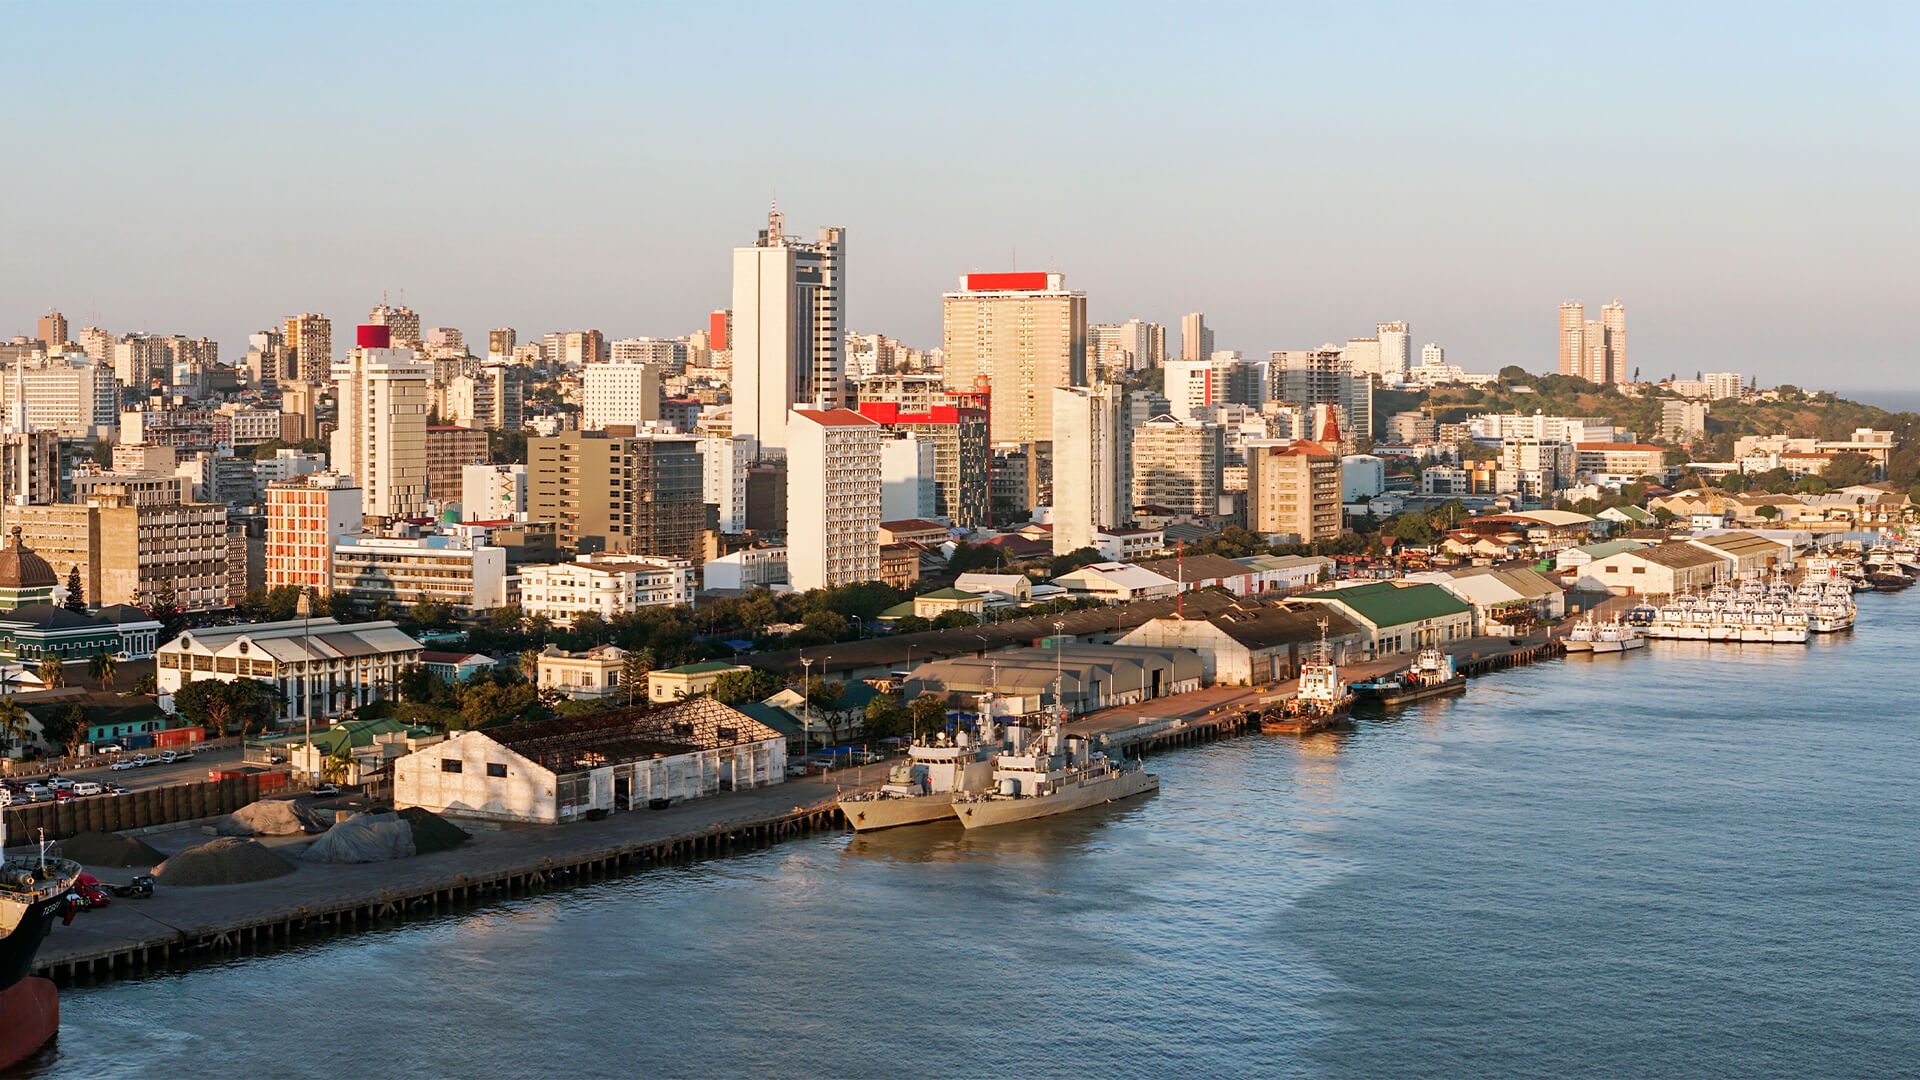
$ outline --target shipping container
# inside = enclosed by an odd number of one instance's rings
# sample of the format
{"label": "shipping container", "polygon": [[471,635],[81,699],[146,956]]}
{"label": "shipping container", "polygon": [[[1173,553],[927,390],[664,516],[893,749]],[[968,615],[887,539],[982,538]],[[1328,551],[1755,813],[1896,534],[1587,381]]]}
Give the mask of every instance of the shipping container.
{"label": "shipping container", "polygon": [[164,748],[181,748],[204,741],[206,730],[198,725],[164,730],[154,733],[154,745]]}

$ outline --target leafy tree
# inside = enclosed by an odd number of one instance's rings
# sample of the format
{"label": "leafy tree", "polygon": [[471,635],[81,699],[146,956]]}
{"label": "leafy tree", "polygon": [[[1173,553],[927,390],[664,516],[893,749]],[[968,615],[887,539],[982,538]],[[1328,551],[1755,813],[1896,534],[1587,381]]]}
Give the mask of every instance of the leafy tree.
{"label": "leafy tree", "polygon": [[1838,488],[1871,483],[1876,479],[1876,467],[1872,459],[1863,454],[1852,452],[1845,452],[1834,455],[1819,475],[1830,487]]}
{"label": "leafy tree", "polygon": [[146,609],[148,616],[161,624],[159,640],[163,642],[170,641],[186,627],[186,616],[179,606],[176,591],[170,579],[163,579],[155,590],[153,604]]}
{"label": "leafy tree", "polygon": [[346,739],[341,739],[332,752],[327,755],[322,764],[322,776],[326,781],[337,784],[344,783],[350,774],[353,762],[351,742]]}
{"label": "leafy tree", "polygon": [[133,688],[135,694],[150,696],[157,694],[157,678],[154,672],[149,671],[141,675],[136,681]]}
{"label": "leafy tree", "polygon": [[6,695],[0,702],[0,754],[10,754],[16,747],[23,746],[30,727],[30,716],[13,695]]}
{"label": "leafy tree", "polygon": [[449,625],[452,620],[452,610],[449,605],[423,598],[412,605],[409,612],[410,620],[425,629],[436,629]]}
{"label": "leafy tree", "polygon": [[1090,547],[1082,547],[1052,559],[1049,567],[1050,575],[1057,577],[1078,568],[1095,563],[1105,561],[1105,557],[1097,549]]}
{"label": "leafy tree", "polygon": [[404,702],[415,704],[431,704],[439,700],[445,695],[446,683],[437,675],[421,664],[410,664],[402,667],[397,671],[396,684],[397,692]]}
{"label": "leafy tree", "polygon": [[907,707],[915,732],[943,729],[947,721],[947,698],[941,695],[927,694],[917,698]]}
{"label": "leafy tree", "polygon": [[84,588],[77,564],[71,567],[66,583],[67,595],[64,602],[64,606],[67,610],[83,614],[87,611]]}
{"label": "leafy tree", "polygon": [[103,690],[111,690],[117,673],[117,661],[103,650],[97,650],[89,660],[88,675],[100,684]]}
{"label": "leafy tree", "polygon": [[96,440],[89,449],[93,461],[104,470],[111,470],[113,461],[113,446],[105,440]]}
{"label": "leafy tree", "polygon": [[1779,517],[1781,512],[1777,507],[1769,504],[1759,507],[1756,512],[1758,516],[1769,521]]}
{"label": "leafy tree", "polygon": [[42,682],[49,688],[61,686],[65,684],[64,666],[58,658],[51,656],[46,656],[37,667],[37,673]]}
{"label": "leafy tree", "polygon": [[459,692],[458,725],[465,728],[484,728],[504,724],[538,719],[546,713],[538,692],[529,684],[500,685],[492,681],[477,679],[463,685]]}
{"label": "leafy tree", "polygon": [[1382,530],[1382,534],[1393,536],[1409,543],[1424,545],[1433,543],[1437,535],[1433,525],[1424,514],[1413,512],[1397,515],[1388,521]]}
{"label": "leafy tree", "polygon": [[928,631],[933,628],[932,622],[924,617],[912,615],[902,617],[895,622],[895,631],[901,633],[911,633]]}
{"label": "leafy tree", "polygon": [[49,744],[70,756],[77,753],[81,745],[85,743],[90,729],[85,710],[77,703],[69,703],[41,714],[42,735]]}
{"label": "leafy tree", "polygon": [[782,689],[782,681],[774,673],[758,668],[749,668],[745,671],[727,672],[717,677],[710,691],[712,697],[723,704],[736,705],[761,701]]}
{"label": "leafy tree", "polygon": [[980,621],[978,617],[972,613],[958,610],[949,610],[938,615],[932,622],[932,627],[937,630],[966,627],[975,625]]}
{"label": "leafy tree", "polygon": [[277,717],[285,704],[285,696],[276,686],[258,679],[240,678],[231,681],[198,680],[181,687],[174,695],[175,706],[180,715],[192,723],[206,728],[216,737],[224,735],[236,727],[244,738],[257,726],[263,730]]}
{"label": "leafy tree", "polygon": [[495,631],[506,632],[519,632],[524,625],[525,617],[523,609],[518,605],[505,605],[488,612],[488,626]]}
{"label": "leafy tree", "polygon": [[973,571],[1001,568],[1007,563],[1005,553],[998,545],[972,544],[961,541],[956,543],[948,562],[948,571],[956,575]]}
{"label": "leafy tree", "polygon": [[865,708],[863,728],[868,737],[876,740],[889,738],[901,734],[911,722],[910,713],[897,697],[887,694],[880,694],[871,699]]}
{"label": "leafy tree", "polygon": [[1654,516],[1659,525],[1664,528],[1671,523],[1676,515],[1668,508],[1664,506],[1656,508],[1653,512]]}

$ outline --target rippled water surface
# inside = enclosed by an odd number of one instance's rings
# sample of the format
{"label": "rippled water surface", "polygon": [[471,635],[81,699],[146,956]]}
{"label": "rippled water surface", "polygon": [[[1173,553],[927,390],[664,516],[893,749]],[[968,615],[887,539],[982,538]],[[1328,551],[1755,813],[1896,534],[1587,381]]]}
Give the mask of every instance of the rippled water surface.
{"label": "rippled water surface", "polygon": [[60,1042],[28,1075],[81,1078],[223,1075],[291,1077],[734,1076],[839,1077],[1868,1077],[1920,1075],[1920,825],[1920,696],[1912,689],[1920,596],[1862,596],[1861,628],[1802,648],[1659,643],[1633,656],[1567,659],[1473,681],[1469,694],[1303,741],[1253,737],[1156,756],[1159,795],[1062,819],[969,835],[954,826],[823,837],[176,974],[66,992]]}

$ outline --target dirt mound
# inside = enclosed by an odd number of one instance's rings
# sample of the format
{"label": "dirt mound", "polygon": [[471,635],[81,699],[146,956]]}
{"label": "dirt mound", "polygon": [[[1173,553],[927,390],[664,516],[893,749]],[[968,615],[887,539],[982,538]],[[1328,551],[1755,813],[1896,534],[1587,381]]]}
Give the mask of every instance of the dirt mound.
{"label": "dirt mound", "polygon": [[168,886],[211,886],[237,884],[271,879],[292,872],[294,864],[253,840],[239,837],[222,837],[181,852],[165,860],[153,872],[156,879]]}
{"label": "dirt mound", "polygon": [[154,867],[166,859],[163,854],[139,839],[108,832],[91,831],[78,834],[59,842],[54,849],[58,855],[86,865],[109,867]]}
{"label": "dirt mound", "polygon": [[257,835],[278,836],[323,832],[326,826],[315,819],[312,811],[300,805],[293,799],[262,799],[244,806],[215,824],[216,833],[225,836],[250,836]]}
{"label": "dirt mound", "polygon": [[417,852],[423,854],[449,850],[467,842],[471,837],[465,830],[428,810],[416,806],[399,810],[399,816],[411,826],[414,844]]}
{"label": "dirt mound", "polygon": [[337,823],[299,856],[306,861],[329,863],[365,863],[412,857],[416,852],[410,825],[394,814],[359,814]]}

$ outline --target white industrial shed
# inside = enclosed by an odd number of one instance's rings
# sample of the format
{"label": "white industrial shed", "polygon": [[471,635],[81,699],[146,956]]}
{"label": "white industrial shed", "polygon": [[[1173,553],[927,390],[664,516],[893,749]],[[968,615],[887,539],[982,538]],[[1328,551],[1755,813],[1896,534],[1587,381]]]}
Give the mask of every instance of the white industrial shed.
{"label": "white industrial shed", "polygon": [[784,781],[787,740],[777,731],[712,699],[702,698],[608,713],[465,731],[394,762],[395,806],[415,806],[454,816],[551,824],[574,820],[594,811],[621,811],[658,799],[685,799]]}

